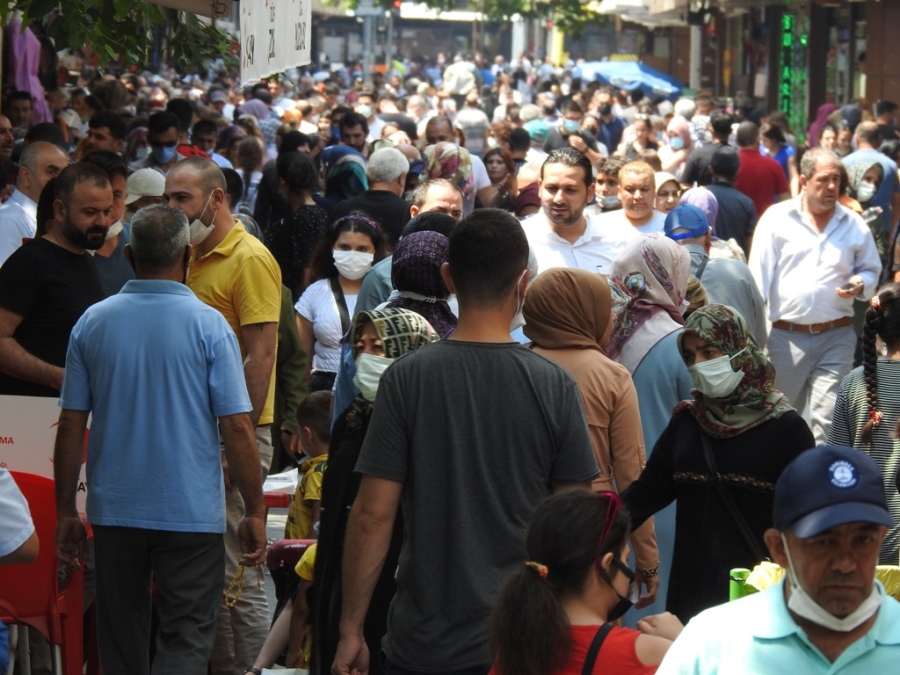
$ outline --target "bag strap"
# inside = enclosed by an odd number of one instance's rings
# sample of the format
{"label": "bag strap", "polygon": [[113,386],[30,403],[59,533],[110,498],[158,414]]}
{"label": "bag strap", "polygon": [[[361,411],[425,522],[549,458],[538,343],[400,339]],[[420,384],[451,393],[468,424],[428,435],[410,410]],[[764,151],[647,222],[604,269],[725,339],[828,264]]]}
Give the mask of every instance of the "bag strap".
{"label": "bag strap", "polygon": [[608,623],[604,623],[598,630],[588,650],[584,663],[582,671],[582,675],[592,675],[599,651],[605,639],[612,629],[612,626]]}
{"label": "bag strap", "polygon": [[730,515],[740,531],[751,551],[756,557],[758,562],[766,559],[768,555],[756,539],[748,523],[741,513],[731,494],[728,490],[722,477],[718,472],[715,461],[711,441],[707,434],[701,431],[701,440],[708,469],[711,473],[715,487]]}
{"label": "bag strap", "polygon": [[329,285],[336,303],[340,317],[342,336],[347,334],[351,324],[349,313],[345,298],[339,281],[337,277],[329,277]]}
{"label": "bag strap", "polygon": [[702,261],[698,267],[697,272],[695,276],[699,282],[700,281],[706,268],[709,261],[709,257],[707,255]]}

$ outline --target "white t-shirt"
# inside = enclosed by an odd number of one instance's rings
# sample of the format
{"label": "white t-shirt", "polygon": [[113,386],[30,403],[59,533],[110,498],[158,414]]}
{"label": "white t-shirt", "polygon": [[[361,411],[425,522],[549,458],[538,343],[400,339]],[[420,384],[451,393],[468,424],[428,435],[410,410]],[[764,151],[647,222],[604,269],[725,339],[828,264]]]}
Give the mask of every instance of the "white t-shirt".
{"label": "white t-shirt", "polygon": [[648,222],[639,226],[633,226],[627,218],[623,209],[604,213],[599,217],[599,221],[603,226],[614,223],[618,224],[623,223],[631,227],[636,231],[642,234],[651,234],[662,233],[664,229],[666,214],[654,210],[652,219]]}
{"label": "white t-shirt", "polygon": [[[340,366],[341,340],[343,335],[339,310],[327,278],[311,283],[295,304],[295,310],[312,324],[315,340],[312,361],[312,372],[338,373]],[[344,294],[349,316],[354,316],[357,295]]]}
{"label": "white t-shirt", "polygon": [[0,468],[0,515],[0,556],[6,556],[20,548],[35,531],[27,502],[7,469]]}
{"label": "white t-shirt", "polygon": [[464,215],[468,215],[474,210],[475,198],[478,192],[482,189],[491,185],[491,182],[482,159],[476,155],[470,154],[472,169],[472,173],[474,184],[474,189],[470,199],[467,199],[464,204]]}

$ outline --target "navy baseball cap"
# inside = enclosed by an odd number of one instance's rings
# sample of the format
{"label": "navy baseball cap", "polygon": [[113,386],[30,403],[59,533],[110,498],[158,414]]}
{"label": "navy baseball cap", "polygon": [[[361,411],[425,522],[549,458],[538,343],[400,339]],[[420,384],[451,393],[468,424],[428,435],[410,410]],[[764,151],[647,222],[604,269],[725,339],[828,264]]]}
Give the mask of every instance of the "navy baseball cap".
{"label": "navy baseball cap", "polygon": [[[676,241],[705,235],[711,228],[706,214],[699,208],[690,204],[680,204],[667,214],[664,227],[664,232],[667,237]],[[684,230],[675,234],[675,230]]]}
{"label": "navy baseball cap", "polygon": [[873,523],[891,527],[893,522],[887,507],[882,473],[873,459],[861,451],[847,447],[826,445],[817,447],[802,453],[787,466],[776,483],[774,499],[773,520],[774,527],[802,538],[810,537],[836,526],[853,522]]}

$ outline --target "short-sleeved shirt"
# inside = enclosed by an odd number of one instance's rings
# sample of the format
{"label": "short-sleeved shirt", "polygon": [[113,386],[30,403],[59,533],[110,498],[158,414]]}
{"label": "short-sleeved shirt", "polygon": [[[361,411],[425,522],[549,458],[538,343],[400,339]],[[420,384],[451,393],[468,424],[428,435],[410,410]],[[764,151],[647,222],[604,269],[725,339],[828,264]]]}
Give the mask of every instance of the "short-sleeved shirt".
{"label": "short-sleeved shirt", "polygon": [[[23,317],[13,336],[22,348],[44,362],[60,367],[64,367],[70,331],[87,308],[105,297],[92,256],[88,253],[76,254],[42,238],[29,242],[14,252],[0,269],[0,307]],[[56,397],[60,394],[56,389],[16,378],[0,372],[0,394],[8,395]]]}
{"label": "short-sleeved shirt", "polygon": [[397,577],[397,592],[390,610],[384,648],[389,658],[403,668],[419,671],[454,671],[490,663],[483,629],[496,595],[506,576],[524,562],[524,531],[537,504],[557,484],[589,482],[599,475],[577,384],[563,369],[520,345],[473,343],[449,340],[402,356],[387,370],[380,381],[373,414],[356,469],[363,474],[404,484],[401,499],[405,530]]}
{"label": "short-sleeved shirt", "polygon": [[885,594],[880,582],[875,582],[884,597],[876,619],[866,635],[847,647],[833,663],[818,650],[792,618],[785,604],[783,581],[759,593],[706,610],[691,620],[669,649],[656,675],[741,675],[751,673],[794,673],[806,675],[866,675],[895,672],[900,661],[900,603]]}
{"label": "short-sleeved shirt", "polygon": [[[308,286],[295,305],[295,310],[312,324],[315,340],[312,367],[313,372],[338,373],[340,366],[340,353],[343,331],[337,302],[327,279],[321,279]],[[347,305],[348,313],[352,317],[354,313],[357,296],[344,294],[344,299]]]}
{"label": "short-sleeved shirt", "polygon": [[586,226],[583,235],[572,244],[554,231],[545,214],[541,211],[522,222],[529,245],[537,261],[539,273],[557,267],[579,268],[591,272],[600,272],[607,273],[612,263],[623,251],[631,241],[640,236],[638,231],[621,216],[608,220],[608,214],[590,217],[586,216]]}
{"label": "short-sleeved shirt", "polygon": [[308,535],[312,524],[313,510],[309,502],[320,502],[322,495],[322,486],[324,475],[327,465],[328,455],[324,454],[309,459],[301,465],[300,470],[303,474],[298,484],[289,512],[284,536],[289,539],[305,539]]}
{"label": "short-sleeved shirt", "polygon": [[0,557],[7,556],[21,547],[35,531],[27,502],[7,469],[0,467],[0,515]]}
{"label": "short-sleeved shirt", "polygon": [[716,219],[715,230],[715,236],[722,240],[734,239],[746,254],[749,250],[748,242],[753,235],[757,222],[757,216],[755,206],[752,200],[731,185],[715,182],[705,186],[715,196],[719,207]]}
{"label": "short-sleeved shirt", "polygon": [[92,524],[159,530],[218,533],[225,530],[225,513],[217,418],[251,411],[237,338],[220,313],[200,302],[186,286],[170,280],[132,280],[117,294],[91,307],[73,328],[60,403],[63,409],[93,412],[87,455],[87,517]]}
{"label": "short-sleeved shirt", "polygon": [[[204,256],[194,258],[189,271],[187,284],[200,300],[221,312],[237,337],[243,359],[248,355],[242,337],[241,327],[263,323],[278,323],[280,316],[281,294],[281,273],[277,263],[268,250],[259,240],[248,234],[242,224],[236,221],[234,226],[215,248]],[[273,367],[269,390],[259,421],[261,425],[273,422],[275,381]]]}
{"label": "short-sleeved shirt", "polygon": [[735,187],[753,201],[757,217],[761,217],[768,207],[775,203],[777,195],[790,192],[790,188],[781,166],[774,159],[764,156],[757,149],[744,148],[739,151],[740,165],[736,180]]}
{"label": "short-sleeved shirt", "polygon": [[307,548],[296,565],[295,570],[296,574],[303,580],[310,582],[314,582],[314,577],[315,561],[317,550],[317,542]]}
{"label": "short-sleeved shirt", "polygon": [[14,190],[8,200],[0,206],[0,265],[4,262],[13,252],[21,246],[24,238],[34,238],[36,230],[36,212],[37,206],[35,202],[19,190]]}

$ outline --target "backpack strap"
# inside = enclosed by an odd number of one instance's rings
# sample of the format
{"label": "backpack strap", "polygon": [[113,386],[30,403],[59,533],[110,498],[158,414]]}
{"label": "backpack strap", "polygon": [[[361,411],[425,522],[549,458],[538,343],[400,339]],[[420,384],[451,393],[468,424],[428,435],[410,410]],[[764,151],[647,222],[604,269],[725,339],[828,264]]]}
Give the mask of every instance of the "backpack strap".
{"label": "backpack strap", "polygon": [[604,623],[598,630],[588,650],[582,671],[582,675],[590,675],[594,672],[594,668],[599,651],[605,639],[612,629],[612,626],[608,623]]}

